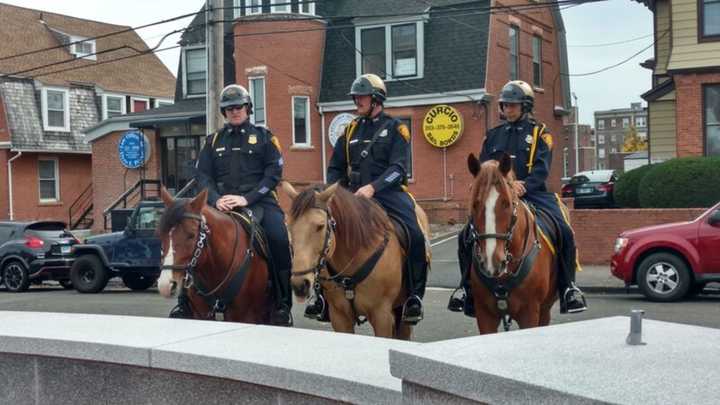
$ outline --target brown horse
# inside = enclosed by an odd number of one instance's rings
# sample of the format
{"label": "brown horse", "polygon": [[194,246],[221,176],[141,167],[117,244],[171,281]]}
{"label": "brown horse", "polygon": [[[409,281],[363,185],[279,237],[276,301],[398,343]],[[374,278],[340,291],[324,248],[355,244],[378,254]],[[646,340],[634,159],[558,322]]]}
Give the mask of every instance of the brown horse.
{"label": "brown horse", "polygon": [[[289,221],[289,227],[294,255],[291,283],[296,296],[302,301],[307,298],[318,281],[328,301],[332,328],[339,332],[354,333],[354,327],[360,316],[365,316],[373,328],[376,336],[409,340],[412,334],[412,325],[401,322],[402,305],[408,296],[403,283],[403,266],[405,255],[390,219],[379,205],[372,200],[354,195],[336,184],[326,188],[322,186],[309,187],[299,194],[288,182],[283,182],[282,187],[293,200]],[[427,220],[421,208],[417,205],[421,226],[427,232]]]}
{"label": "brown horse", "polygon": [[268,292],[268,267],[266,261],[253,252],[251,238],[236,218],[206,205],[208,193],[205,189],[193,199],[174,199],[163,186],[161,196],[166,208],[161,218],[157,233],[162,242],[164,266],[158,285],[160,294],[167,298],[173,296],[183,284],[188,287],[188,296],[194,319],[215,319],[216,314],[222,314],[225,321],[269,324],[271,301]]}
{"label": "brown horse", "polygon": [[515,320],[521,329],[549,325],[551,307],[557,298],[555,269],[557,265],[552,248],[540,234],[534,215],[528,206],[518,196],[510,185],[514,178],[511,158],[505,154],[498,161],[490,160],[481,164],[471,153],[468,157],[468,167],[474,178],[471,190],[470,208],[471,216],[470,236],[473,242],[470,280],[475,306],[477,324],[481,334],[496,333],[501,319],[507,330],[509,319]]}

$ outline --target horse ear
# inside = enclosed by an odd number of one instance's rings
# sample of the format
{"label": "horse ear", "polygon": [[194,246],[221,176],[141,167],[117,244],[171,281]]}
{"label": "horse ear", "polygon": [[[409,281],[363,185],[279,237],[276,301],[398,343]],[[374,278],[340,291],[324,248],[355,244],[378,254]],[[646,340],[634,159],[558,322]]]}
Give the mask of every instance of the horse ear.
{"label": "horse ear", "polygon": [[281,188],[293,201],[299,194],[296,190],[291,184],[290,182],[284,180],[282,181],[281,182]]}
{"label": "horse ear", "polygon": [[510,171],[511,171],[512,167],[512,160],[511,156],[506,153],[504,153],[498,158],[499,164],[499,168],[503,176],[507,176]]}
{"label": "horse ear", "polygon": [[317,198],[319,201],[326,202],[334,195],[337,189],[339,184],[338,183],[334,183],[334,184],[330,186],[326,189],[320,193],[318,194]]}
{"label": "horse ear", "polygon": [[476,177],[480,170],[480,163],[478,159],[471,152],[468,156],[467,160],[468,168],[473,177]]}
{"label": "horse ear", "polygon": [[160,192],[161,199],[164,203],[166,207],[168,207],[172,206],[174,202],[174,198],[173,197],[163,185],[161,188],[161,194]]}
{"label": "horse ear", "polygon": [[191,200],[190,205],[192,211],[197,212],[201,212],[202,208],[207,204],[208,192],[209,191],[205,188],[202,192],[199,193],[196,197]]}

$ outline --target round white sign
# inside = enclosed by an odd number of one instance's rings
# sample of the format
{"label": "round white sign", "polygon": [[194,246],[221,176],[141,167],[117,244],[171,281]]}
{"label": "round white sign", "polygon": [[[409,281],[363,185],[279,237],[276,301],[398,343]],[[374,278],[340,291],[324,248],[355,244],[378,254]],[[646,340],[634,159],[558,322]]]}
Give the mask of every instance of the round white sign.
{"label": "round white sign", "polygon": [[334,118],[331,122],[329,128],[328,139],[331,145],[334,147],[339,137],[343,135],[346,127],[356,116],[352,114],[348,113],[341,113]]}

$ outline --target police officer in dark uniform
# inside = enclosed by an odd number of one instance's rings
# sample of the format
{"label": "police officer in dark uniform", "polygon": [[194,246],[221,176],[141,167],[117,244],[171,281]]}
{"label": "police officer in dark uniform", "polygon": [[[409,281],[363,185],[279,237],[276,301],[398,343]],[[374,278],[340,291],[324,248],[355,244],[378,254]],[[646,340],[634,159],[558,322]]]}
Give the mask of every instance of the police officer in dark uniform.
{"label": "police officer in dark uniform", "polygon": [[[409,274],[407,278],[409,297],[404,305],[402,318],[404,322],[418,323],[423,317],[422,302],[427,276],[426,242],[415,213],[415,202],[406,191],[410,132],[405,124],[383,112],[383,106],[387,93],[385,85],[381,78],[373,74],[366,74],[359,77],[353,82],[349,95],[353,97],[359,116],[347,126],[345,133],[337,140],[327,172],[327,183],[338,182],[362,197],[373,198],[392,216],[396,217],[407,226],[410,236],[410,247],[408,257]],[[306,316],[327,321],[326,308],[323,297],[317,297],[315,303],[306,309]]]}
{"label": "police officer in dark uniform", "polygon": [[[524,81],[509,81],[502,89],[499,100],[500,110],[507,121],[488,131],[480,156],[481,162],[491,159],[497,152],[504,152],[514,157],[514,170],[517,180],[511,185],[516,193],[534,207],[551,215],[560,228],[560,239],[561,250],[559,254],[560,271],[557,279],[562,313],[577,313],[587,309],[584,297],[578,287],[574,284],[577,265],[577,252],[572,228],[560,206],[561,202],[555,193],[548,192],[545,182],[549,174],[552,160],[552,136],[545,132],[545,126],[532,118],[534,95],[532,88]],[[464,311],[467,316],[474,316],[474,308],[469,288],[469,272],[471,261],[471,248],[467,243],[467,226],[459,236],[458,257],[463,276],[464,298],[452,296],[448,308],[452,311]]]}
{"label": "police officer in dark uniform", "polygon": [[[268,129],[253,125],[249,120],[252,110],[252,100],[246,89],[238,85],[228,85],[221,93],[220,109],[228,122],[222,129],[208,137],[197,162],[197,179],[200,187],[209,189],[208,204],[224,212],[248,207],[255,212],[268,240],[270,253],[269,264],[276,304],[271,317],[274,325],[292,326],[291,308],[292,302],[290,286],[291,258],[288,234],[285,224],[284,214],[278,204],[274,191],[282,175],[283,161],[278,140]],[[185,294],[180,295],[178,305],[170,316],[183,317],[190,313]]]}

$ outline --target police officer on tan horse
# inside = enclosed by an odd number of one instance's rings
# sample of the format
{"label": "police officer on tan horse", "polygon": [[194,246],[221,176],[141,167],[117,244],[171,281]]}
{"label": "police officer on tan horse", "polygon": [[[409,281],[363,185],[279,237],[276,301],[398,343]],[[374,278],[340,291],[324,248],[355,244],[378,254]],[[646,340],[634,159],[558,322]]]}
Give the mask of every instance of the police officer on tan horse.
{"label": "police officer on tan horse", "polygon": [[[410,132],[407,126],[384,112],[383,105],[387,96],[386,86],[381,78],[373,74],[364,74],[356,79],[352,84],[349,95],[353,98],[359,116],[348,125],[344,134],[337,140],[327,172],[327,183],[339,182],[358,196],[375,199],[389,215],[397,219],[407,227],[409,235],[408,268],[409,272],[407,276],[408,298],[403,306],[402,321],[410,323],[418,323],[423,317],[422,303],[427,277],[427,266],[425,237],[418,222],[415,212],[415,202],[406,190]],[[305,316],[327,322],[327,306],[324,302],[324,298],[320,295],[313,304],[306,308]]]}
{"label": "police officer on tan horse", "polygon": [[[267,238],[270,252],[268,259],[274,295],[275,307],[271,315],[272,325],[292,326],[291,308],[292,300],[290,287],[291,255],[284,214],[279,205],[274,191],[282,176],[283,160],[278,140],[267,128],[256,126],[249,121],[253,105],[250,95],[244,87],[237,85],[229,85],[221,93],[220,108],[227,122],[223,128],[208,137],[197,162],[197,179],[200,187],[208,190],[208,204],[222,212],[239,211],[246,207],[254,211]],[[191,316],[187,295],[182,291],[178,298],[178,304],[171,313],[171,317],[186,318]]]}
{"label": "police officer on tan horse", "polygon": [[[499,100],[500,110],[506,121],[488,132],[480,156],[480,163],[489,160],[498,153],[504,152],[514,157],[513,169],[517,180],[510,185],[521,198],[535,208],[549,214],[559,229],[560,250],[558,254],[560,269],[557,279],[561,313],[574,313],[586,311],[586,303],[581,291],[574,283],[577,267],[577,253],[573,232],[566,213],[561,206],[561,202],[555,193],[547,192],[546,181],[549,174],[552,160],[552,136],[545,131],[545,125],[536,121],[532,116],[534,101],[534,92],[526,82],[517,80],[508,82],[502,89]],[[474,316],[474,309],[469,281],[472,251],[468,241],[469,230],[467,226],[459,235],[458,255],[465,294],[459,297],[452,295],[447,309],[456,312],[464,311],[467,316]]]}

